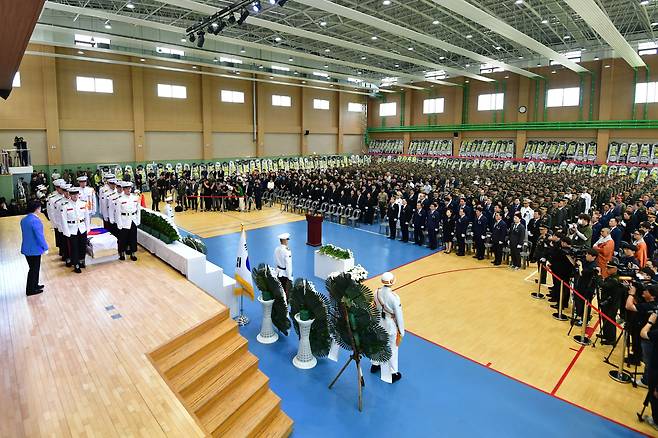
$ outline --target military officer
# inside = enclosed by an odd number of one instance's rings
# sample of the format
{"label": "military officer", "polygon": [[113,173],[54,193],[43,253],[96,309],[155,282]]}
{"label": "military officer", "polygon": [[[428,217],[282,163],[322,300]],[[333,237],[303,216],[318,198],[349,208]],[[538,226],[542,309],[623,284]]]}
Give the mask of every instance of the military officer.
{"label": "military officer", "polygon": [[58,179],[52,182],[55,189],[47,198],[46,203],[46,214],[54,230],[56,246],[58,247],[59,251],[59,255],[62,256],[62,250],[61,233],[58,227],[58,216],[54,213],[55,209],[54,208],[55,204],[63,195],[63,190],[61,186],[65,181],[61,179]]}
{"label": "military officer", "polygon": [[106,201],[107,205],[108,225],[108,229],[113,235],[119,239],[119,234],[117,226],[116,217],[116,210],[117,206],[116,204],[118,200],[121,196],[121,190],[123,182],[115,179],[111,179],[108,181],[110,185],[110,190],[107,196]]}
{"label": "military officer", "polygon": [[141,216],[141,206],[139,197],[131,193],[133,183],[123,181],[121,184],[122,193],[114,203],[115,221],[119,237],[118,241],[119,259],[125,261],[125,254],[129,254],[131,261],[136,261],[138,257],[134,256],[137,251],[137,228],[140,224]]}
{"label": "military officer", "polygon": [[70,264],[74,266],[74,273],[81,273],[81,267],[85,267],[85,260],[87,237],[87,231],[89,228],[89,215],[86,203],[78,198],[80,189],[76,187],[71,187],[67,189],[69,194],[69,198],[68,202],[64,203],[61,216],[63,233],[66,238],[69,252]]}
{"label": "military officer", "polygon": [[99,190],[99,207],[101,216],[102,216],[104,228],[111,232],[111,224],[109,220],[109,214],[108,207],[109,209],[108,199],[110,195],[116,191],[116,186],[110,183],[110,181],[114,181],[114,174],[105,174],[103,178],[104,180],[104,184]]}
{"label": "military officer", "polygon": [[381,314],[380,325],[388,334],[388,343],[392,353],[391,357],[388,361],[383,363],[372,361],[371,373],[381,372],[381,379],[388,383],[395,383],[401,379],[403,375],[399,372],[398,363],[398,352],[401,341],[405,333],[403,314],[400,298],[391,288],[395,282],[395,277],[391,272],[385,272],[381,278],[382,286],[375,293],[374,300],[377,310]]}
{"label": "military officer", "polygon": [[475,255],[472,257],[483,261],[485,252],[485,244],[488,221],[487,217],[484,215],[482,206],[478,206],[476,209],[475,217],[472,228],[473,234],[473,241],[475,248]]}
{"label": "military officer", "polygon": [[80,200],[86,203],[89,213],[90,217],[94,216],[97,211],[97,203],[95,190],[87,185],[88,183],[88,176],[81,176],[77,178],[80,193],[78,196]]}
{"label": "military officer", "polygon": [[63,195],[54,202],[53,209],[53,214],[56,218],[56,226],[60,233],[60,254],[63,262],[64,260],[67,267],[71,267],[70,250],[68,242],[64,233],[66,224],[63,223],[64,207],[69,202],[70,196],[68,190],[73,185],[67,184],[63,179],[60,185]]}
{"label": "military officer", "polygon": [[290,237],[290,233],[284,233],[277,236],[281,244],[274,250],[274,256],[276,268],[275,273],[282,285],[286,294],[286,298],[287,300],[289,290],[292,284],[293,277],[292,264],[292,254],[288,245]]}

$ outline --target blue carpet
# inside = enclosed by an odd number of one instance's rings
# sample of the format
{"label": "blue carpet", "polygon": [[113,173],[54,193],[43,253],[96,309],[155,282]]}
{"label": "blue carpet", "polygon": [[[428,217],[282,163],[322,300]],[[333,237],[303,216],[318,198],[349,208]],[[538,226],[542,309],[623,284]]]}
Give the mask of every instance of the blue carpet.
{"label": "blue carpet", "polygon": [[[584,436],[607,437],[639,436],[637,433],[492,371],[412,335],[406,336],[400,350],[400,368],[404,379],[391,386],[368,372],[370,364],[367,360],[363,363],[366,385],[364,389],[364,412],[357,411],[356,367],[352,363],[331,391],[328,385],[349,357],[343,350],[338,363],[322,358],[315,369],[304,371],[296,369],[291,362],[297,350],[297,339],[293,330],[287,338],[282,335],[277,343],[268,346],[258,343],[255,338],[260,328],[261,308],[257,302],[245,301],[245,312],[253,322],[241,329],[241,333],[249,340],[249,350],[259,357],[261,370],[270,377],[271,388],[282,398],[282,408],[295,421],[293,437],[365,437],[377,434],[382,436],[511,437],[580,437]],[[324,223],[324,242],[352,249],[356,262],[362,264],[372,276],[430,254],[430,249],[388,240],[380,235],[331,223]],[[247,236],[252,268],[262,262],[272,264],[278,234],[290,231],[294,276],[313,280],[317,289],[324,292],[323,281],[313,276],[313,248],[305,246],[306,222],[297,222],[248,231]],[[228,275],[233,275],[239,233],[204,239],[208,247],[208,259],[224,268]]]}

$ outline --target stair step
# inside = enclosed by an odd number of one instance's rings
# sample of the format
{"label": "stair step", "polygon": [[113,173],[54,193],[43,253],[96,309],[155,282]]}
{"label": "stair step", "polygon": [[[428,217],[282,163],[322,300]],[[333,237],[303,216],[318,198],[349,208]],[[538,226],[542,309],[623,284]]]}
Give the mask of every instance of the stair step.
{"label": "stair step", "polygon": [[212,436],[226,438],[239,438],[254,437],[261,433],[264,429],[273,419],[280,410],[280,398],[268,389],[263,395],[243,405],[236,414],[218,428],[207,430],[212,430]]}
{"label": "stair step", "polygon": [[165,356],[179,348],[190,340],[210,329],[225,320],[229,318],[229,310],[226,309],[178,336],[174,339],[158,348],[149,354],[154,362],[157,362]]}
{"label": "stair step", "polygon": [[176,349],[157,361],[160,369],[164,371],[167,376],[175,374],[178,368],[182,367],[189,360],[193,361],[207,352],[214,349],[226,340],[227,336],[237,332],[237,324],[230,318],[223,321]]}
{"label": "stair step", "polygon": [[202,379],[219,369],[225,367],[227,363],[247,351],[247,340],[236,333],[229,337],[215,349],[207,352],[193,361],[187,361],[179,367],[176,367],[175,372],[167,376],[172,387],[179,392],[184,391],[187,386],[194,385],[197,380]]}
{"label": "stair step", "polygon": [[195,413],[207,431],[211,432],[221,427],[224,427],[226,423],[232,424],[231,419],[239,416],[240,412],[249,406],[253,404],[269,391],[268,377],[256,369],[242,375],[242,379],[236,384],[232,385],[230,389],[212,400],[195,412]]}
{"label": "stair step", "polygon": [[269,424],[266,424],[262,431],[255,435],[256,438],[286,438],[292,434],[293,422],[291,418],[286,415],[282,410],[279,410]]}
{"label": "stair step", "polygon": [[187,387],[179,393],[184,400],[189,409],[195,412],[215,397],[226,391],[248,372],[257,369],[258,363],[258,358],[249,352],[247,352],[237,357],[234,361],[227,362],[225,367],[220,368],[216,368],[216,372],[209,373],[205,379],[201,379],[194,384]]}

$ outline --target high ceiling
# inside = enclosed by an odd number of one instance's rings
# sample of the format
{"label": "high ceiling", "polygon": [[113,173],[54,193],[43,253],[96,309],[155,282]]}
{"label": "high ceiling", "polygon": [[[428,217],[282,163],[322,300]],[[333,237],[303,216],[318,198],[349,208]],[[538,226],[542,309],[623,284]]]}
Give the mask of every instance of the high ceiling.
{"label": "high ceiling", "polygon": [[[596,31],[568,5],[568,0],[394,0],[387,2],[379,0],[290,0],[282,8],[262,0],[263,11],[250,17],[244,25],[227,27],[218,37],[208,37],[202,52],[189,42],[182,42],[183,29],[233,2],[221,0],[49,0],[39,22],[44,25],[54,25],[52,33],[82,29],[108,35],[121,51],[133,52],[138,56],[149,55],[157,41],[184,47],[192,62],[212,62],[217,53],[232,54],[243,60],[242,70],[269,71],[273,62],[291,68],[289,72],[274,71],[275,75],[314,78],[311,71],[320,70],[330,72],[333,82],[355,84],[348,77],[363,79],[377,87],[384,77],[399,77],[399,84],[421,83],[427,71],[445,70],[447,78],[464,75],[481,80],[480,65],[489,61],[503,65],[505,70],[530,76],[528,68],[548,64],[551,51],[563,53],[582,50],[582,60],[622,55],[618,46],[613,53],[606,37]],[[576,0],[595,3],[607,16],[618,32],[629,44],[626,50],[637,49],[638,42],[654,41],[654,28],[658,29],[658,0],[614,0]],[[519,38],[513,38],[500,30],[505,24],[535,40],[536,45],[530,48]],[[495,24],[481,24],[468,14],[469,6],[474,6],[490,15]],[[566,68],[585,70],[578,66],[564,64]],[[112,30],[104,28],[109,17]],[[41,32],[40,36],[47,39],[48,32]],[[536,46],[546,50],[540,53]]]}

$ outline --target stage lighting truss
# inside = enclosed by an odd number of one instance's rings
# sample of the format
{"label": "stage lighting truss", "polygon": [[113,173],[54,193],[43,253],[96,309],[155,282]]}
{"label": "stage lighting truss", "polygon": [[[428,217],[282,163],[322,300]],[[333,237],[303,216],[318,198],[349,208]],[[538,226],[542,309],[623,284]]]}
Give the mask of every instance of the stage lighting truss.
{"label": "stage lighting truss", "polygon": [[[201,48],[205,42],[205,34],[219,35],[227,26],[236,25],[241,25],[246,21],[250,14],[255,14],[263,12],[263,6],[260,0],[242,0],[228,6],[214,14],[187,28],[186,33],[187,39],[192,43],[196,42],[197,47]],[[287,0],[267,0],[266,5],[277,6],[283,6]]]}

